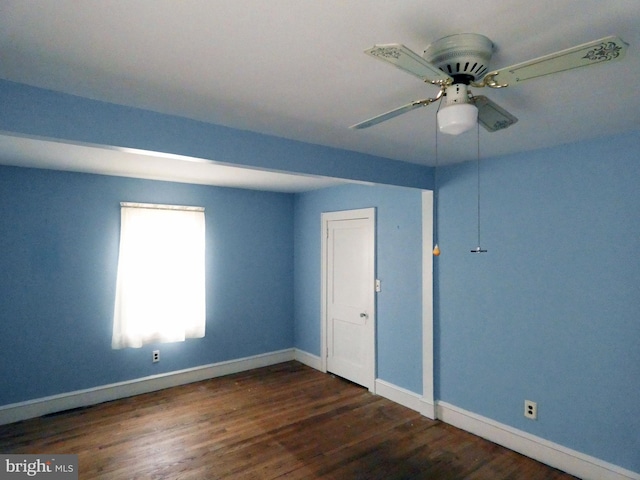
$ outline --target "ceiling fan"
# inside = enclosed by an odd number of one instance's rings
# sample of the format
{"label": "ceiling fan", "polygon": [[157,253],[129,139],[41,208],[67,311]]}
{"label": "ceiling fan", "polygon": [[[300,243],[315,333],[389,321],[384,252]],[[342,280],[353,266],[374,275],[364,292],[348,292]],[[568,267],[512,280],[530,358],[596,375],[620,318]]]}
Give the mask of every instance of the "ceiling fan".
{"label": "ceiling fan", "polygon": [[628,45],[616,36],[610,36],[497,70],[488,70],[493,50],[493,42],[481,34],[457,34],[442,38],[429,45],[421,56],[401,44],[387,44],[375,45],[364,53],[386,62],[429,83],[441,87],[435,97],[415,101],[354,125],[350,128],[359,129],[370,127],[420,107],[427,106],[441,99],[443,104],[436,115],[440,132],[457,135],[472,128],[479,122],[487,131],[493,132],[507,128],[517,122],[517,118],[485,96],[472,94],[468,87],[488,87],[497,89],[515,85],[527,80],[603,62],[622,59]]}

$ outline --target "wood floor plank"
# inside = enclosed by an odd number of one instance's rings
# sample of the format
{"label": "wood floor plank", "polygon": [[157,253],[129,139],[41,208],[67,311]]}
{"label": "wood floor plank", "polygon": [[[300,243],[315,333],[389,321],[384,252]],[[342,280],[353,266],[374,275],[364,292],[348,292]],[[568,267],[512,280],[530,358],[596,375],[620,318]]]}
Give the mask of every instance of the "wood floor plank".
{"label": "wood floor plank", "polygon": [[25,421],[0,427],[0,453],[78,454],[80,479],[130,480],[135,478],[196,480],[229,478],[269,480],[336,479],[392,480],[396,479],[483,480],[532,479],[576,480],[571,476],[439,421],[434,421],[339,378],[313,370],[294,361],[281,364]]}

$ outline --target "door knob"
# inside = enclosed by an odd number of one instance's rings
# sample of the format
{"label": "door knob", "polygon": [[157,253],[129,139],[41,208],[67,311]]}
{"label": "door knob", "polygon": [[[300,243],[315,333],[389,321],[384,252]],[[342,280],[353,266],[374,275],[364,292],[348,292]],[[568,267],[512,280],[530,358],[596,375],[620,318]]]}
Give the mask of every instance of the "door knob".
{"label": "door knob", "polygon": [[363,318],[368,318],[368,314],[363,312],[364,313],[360,313],[360,317]]}

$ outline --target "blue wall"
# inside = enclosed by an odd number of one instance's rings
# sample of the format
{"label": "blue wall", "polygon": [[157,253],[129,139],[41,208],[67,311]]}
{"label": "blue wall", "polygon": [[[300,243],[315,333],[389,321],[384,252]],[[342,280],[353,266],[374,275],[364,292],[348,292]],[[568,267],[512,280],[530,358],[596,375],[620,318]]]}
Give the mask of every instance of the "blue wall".
{"label": "blue wall", "polygon": [[422,395],[422,253],[422,194],[420,190],[396,187],[375,187],[355,185],[345,185],[297,195],[294,209],[295,289],[295,347],[316,355],[320,355],[321,313],[321,280],[321,212],[376,207],[376,233],[377,277],[382,281],[382,291],[377,294],[377,377]]}
{"label": "blue wall", "polygon": [[[320,341],[320,212],[376,206],[377,212],[377,277],[382,280],[383,290],[377,297],[378,377],[417,393],[422,393],[421,307],[421,190],[405,188],[349,185],[294,195],[24,168],[0,167],[0,232],[0,310],[3,316],[0,325],[0,405],[293,347],[319,355]],[[141,349],[111,350],[111,332],[119,236],[120,200],[205,206],[207,226],[207,328],[206,337],[181,343],[145,346]],[[150,352],[157,347],[162,349],[162,362],[152,365]]]}
{"label": "blue wall", "polygon": [[[0,362],[0,405],[288,348],[293,345],[293,195],[284,194],[22,168],[0,167]],[[140,349],[111,350],[111,334],[119,237],[120,201],[133,201],[204,206],[206,210],[207,312],[206,337],[179,343],[146,346]],[[161,363],[151,364],[151,350],[161,348]]]}
{"label": "blue wall", "polygon": [[[439,193],[439,242],[443,253],[438,259],[438,318],[436,328],[436,397],[457,406],[640,473],[640,418],[637,414],[640,392],[640,133],[623,136],[481,162],[482,245],[489,253],[472,255],[469,250],[476,247],[476,166],[474,162],[445,168],[439,178],[443,181]],[[526,398],[538,402],[538,421],[526,420],[523,415],[523,402]]]}

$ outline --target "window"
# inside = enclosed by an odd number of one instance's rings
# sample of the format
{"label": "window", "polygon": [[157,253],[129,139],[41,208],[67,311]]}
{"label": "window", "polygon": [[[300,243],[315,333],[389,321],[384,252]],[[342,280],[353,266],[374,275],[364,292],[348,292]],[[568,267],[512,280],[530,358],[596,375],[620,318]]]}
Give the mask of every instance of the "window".
{"label": "window", "polygon": [[188,338],[199,338],[205,335],[205,230],[204,209],[199,207],[180,207],[160,205],[121,203],[121,229],[113,328],[112,348],[117,349],[129,347],[138,348],[145,344],[151,343],[183,341]]}

